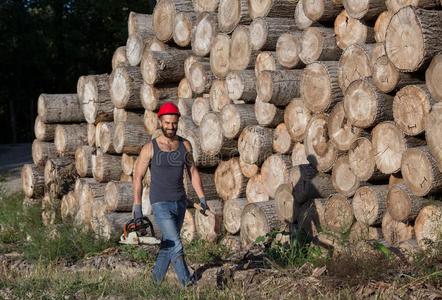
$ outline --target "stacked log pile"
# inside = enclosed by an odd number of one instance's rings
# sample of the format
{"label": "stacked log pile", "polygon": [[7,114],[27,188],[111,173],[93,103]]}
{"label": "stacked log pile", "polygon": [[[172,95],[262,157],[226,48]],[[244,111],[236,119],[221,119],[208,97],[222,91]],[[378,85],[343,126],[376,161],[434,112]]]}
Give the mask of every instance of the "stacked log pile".
{"label": "stacked log pile", "polygon": [[[442,233],[442,208],[436,200],[442,193],[442,91],[440,82],[442,71],[442,4],[437,1],[410,1],[410,6],[404,6],[405,1],[303,0],[264,1],[260,0],[159,0],[152,16],[132,12],[129,17],[127,45],[115,49],[111,74],[81,76],[78,81],[77,94],[40,96],[33,151],[34,164],[23,166],[23,187],[27,198],[41,198],[45,224],[55,223],[57,219],[70,220],[109,239],[130,215],[133,194],[131,180],[138,153],[144,144],[162,133],[156,113],[163,102],[174,101],[181,111],[178,134],[190,141],[195,161],[200,170],[211,213],[206,216],[189,208],[184,221],[183,236],[187,241],[198,237],[214,242],[224,231],[226,244],[248,246],[267,233],[285,228],[307,231],[324,243],[333,245],[348,233],[351,241],[381,239],[395,245],[415,243],[423,248],[439,239]],[[149,202],[149,173],[143,182],[143,208],[146,214],[151,214]],[[198,200],[188,177],[184,181],[190,203]]]}

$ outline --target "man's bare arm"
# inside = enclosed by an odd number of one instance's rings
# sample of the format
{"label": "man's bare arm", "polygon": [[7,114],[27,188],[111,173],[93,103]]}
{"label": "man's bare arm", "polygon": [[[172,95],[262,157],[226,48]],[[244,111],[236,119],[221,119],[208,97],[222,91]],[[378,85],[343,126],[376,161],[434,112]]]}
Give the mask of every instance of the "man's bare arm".
{"label": "man's bare arm", "polygon": [[152,157],[152,146],[151,142],[144,145],[139,155],[135,165],[133,184],[134,200],[134,204],[141,204],[142,190],[142,180],[146,172]]}

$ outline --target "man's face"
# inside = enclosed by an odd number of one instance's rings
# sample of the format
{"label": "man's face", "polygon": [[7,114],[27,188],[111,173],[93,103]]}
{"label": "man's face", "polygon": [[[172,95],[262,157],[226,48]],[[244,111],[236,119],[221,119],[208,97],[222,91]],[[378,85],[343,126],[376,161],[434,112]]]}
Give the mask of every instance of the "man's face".
{"label": "man's face", "polygon": [[169,137],[167,138],[172,138],[176,135],[178,124],[179,117],[176,115],[164,115],[160,117],[161,123],[161,128],[164,136]]}

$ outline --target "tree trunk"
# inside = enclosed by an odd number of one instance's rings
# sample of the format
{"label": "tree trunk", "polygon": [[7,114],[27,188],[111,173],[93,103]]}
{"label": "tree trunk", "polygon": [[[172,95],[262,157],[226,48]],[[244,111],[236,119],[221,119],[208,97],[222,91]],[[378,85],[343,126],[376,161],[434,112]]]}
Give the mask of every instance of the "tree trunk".
{"label": "tree trunk", "polygon": [[265,51],[259,53],[256,58],[255,65],[254,69],[256,78],[263,71],[272,71],[281,70],[282,66],[276,63],[276,52]]}
{"label": "tree trunk", "polygon": [[376,170],[376,166],[375,153],[371,142],[368,137],[360,137],[353,142],[350,147],[348,151],[349,161],[350,167],[353,172],[360,181],[368,181],[371,179],[377,179],[379,171]]}
{"label": "tree trunk", "polygon": [[132,210],[134,196],[133,191],[133,184],[129,182],[117,182],[113,181],[106,184],[105,190],[105,195],[104,197],[106,205],[106,210],[110,212],[112,211],[125,212],[131,212]]}
{"label": "tree trunk", "polygon": [[274,230],[277,230],[281,228],[283,224],[279,221],[276,212],[276,201],[266,201],[264,202],[260,202],[250,203],[245,206],[242,213],[241,218],[241,228],[240,232],[242,244],[245,246],[255,243],[258,237],[262,237]]}
{"label": "tree trunk", "polygon": [[161,41],[166,42],[171,40],[173,36],[176,14],[180,12],[193,12],[193,6],[191,0],[160,0],[156,5],[153,11],[153,22],[152,20],[153,29],[157,38]]}
{"label": "tree trunk", "polygon": [[344,109],[344,105],[342,101],[335,105],[329,116],[328,125],[328,133],[330,140],[335,146],[337,150],[342,151],[348,151],[354,142],[361,134],[361,129],[352,125],[346,117]]}
{"label": "tree trunk", "polygon": [[301,38],[301,51],[299,55],[300,60],[305,64],[309,64],[318,61],[338,61],[342,54],[342,50],[337,45],[334,32],[332,28],[320,27],[310,27],[303,31]]}
{"label": "tree trunk", "polygon": [[248,103],[254,103],[257,95],[255,84],[256,80],[255,74],[253,70],[247,69],[248,70],[236,71],[232,71],[227,74],[226,79],[226,84],[229,96],[231,100],[242,100]]}
{"label": "tree trunk", "polygon": [[426,71],[425,76],[426,83],[427,87],[431,94],[434,99],[435,100],[441,102],[442,100],[442,88],[440,84],[442,80],[442,54],[437,54],[432,60],[429,66]]}
{"label": "tree trunk", "polygon": [[303,6],[303,1],[298,1],[297,5],[296,6],[294,15],[295,21],[296,26],[300,29],[304,30],[310,27],[314,22],[314,21],[308,18],[305,14]]}
{"label": "tree trunk", "polygon": [[226,104],[221,111],[220,117],[221,125],[224,137],[228,139],[237,139],[245,127],[253,125],[257,125],[257,122],[254,111],[254,105],[250,104]]}
{"label": "tree trunk", "polygon": [[[437,162],[439,170],[442,171],[442,146],[440,142],[442,139],[442,103],[438,103],[432,106],[432,110],[426,119],[425,126],[425,135],[428,146],[435,159]],[[33,163],[35,163],[35,158]]]}
{"label": "tree trunk", "polygon": [[192,107],[192,119],[194,123],[198,126],[200,125],[203,118],[205,114],[209,113],[211,111],[210,104],[209,96],[205,95],[201,97],[197,97],[194,101]]}
{"label": "tree trunk", "polygon": [[42,221],[43,225],[46,226],[52,225],[60,222],[61,220],[61,208],[60,210],[61,203],[60,199],[53,198],[47,193],[46,192],[42,200],[42,207],[41,211]]}
{"label": "tree trunk", "polygon": [[272,17],[289,18],[293,18],[293,12],[295,8],[298,1],[294,0],[278,0],[280,1],[266,0],[263,1],[259,0],[248,0],[249,8],[249,13],[251,18],[255,19],[259,17]]}
{"label": "tree trunk", "polygon": [[387,29],[393,14],[390,10],[386,10],[378,15],[374,27],[374,36],[377,43],[384,43]]}
{"label": "tree trunk", "polygon": [[424,250],[430,247],[434,247],[434,244],[439,242],[442,234],[442,207],[434,205],[430,205],[423,208],[419,213],[416,219],[414,229],[417,241],[420,247]]}
{"label": "tree trunk", "polygon": [[195,219],[196,229],[198,234],[200,238],[209,242],[215,242],[219,237],[221,233],[223,225],[223,202],[218,200],[208,200],[207,204],[209,208],[212,213],[207,213],[204,215],[198,211],[195,212]]}
{"label": "tree trunk", "polygon": [[440,6],[439,1],[435,0],[405,0],[386,0],[385,3],[388,10],[392,12],[392,14],[394,14],[398,12],[401,8],[408,6],[417,7],[427,9],[436,9]]}
{"label": "tree trunk", "polygon": [[255,164],[248,164],[244,162],[240,159],[240,168],[242,173],[245,177],[250,178],[254,176],[258,173],[259,169],[259,167]]}
{"label": "tree trunk", "polygon": [[146,35],[144,36],[150,35],[154,35],[153,26],[152,28],[153,16],[150,14],[146,14],[136,13],[132,11],[129,13],[128,22],[128,35],[137,34]]}
{"label": "tree trunk", "polygon": [[71,222],[76,214],[79,208],[79,203],[77,198],[74,192],[72,190],[62,197],[60,208],[61,216],[62,221],[65,223]]}
{"label": "tree trunk", "polygon": [[349,0],[344,0],[343,3],[345,9],[349,16],[356,19],[373,20],[381,13],[387,9],[385,2],[385,0],[371,0],[367,1]]}
{"label": "tree trunk", "polygon": [[334,29],[336,36],[337,45],[344,50],[350,46],[354,44],[374,43],[374,32],[373,28],[366,25],[360,20],[350,17],[344,9],[336,18],[334,22]]}
{"label": "tree trunk", "polygon": [[404,184],[396,184],[391,187],[388,193],[387,198],[387,208],[388,212],[393,219],[399,222],[406,222],[415,220],[415,219],[423,207],[430,204],[430,200],[421,197],[415,196],[409,188]]}
{"label": "tree trunk", "polygon": [[210,68],[210,64],[208,63],[195,62],[191,66],[189,70],[189,77],[187,78],[190,84],[192,91],[198,94],[208,93],[212,84],[213,80],[215,80],[215,77]]}
{"label": "tree trunk", "polygon": [[277,41],[275,49],[276,51],[276,57],[279,64],[285,68],[290,69],[297,68],[301,68],[304,66],[302,62],[299,57],[302,49],[301,36],[301,32],[297,31],[292,33],[285,33],[281,34]]}
{"label": "tree trunk", "polygon": [[343,155],[337,159],[333,166],[331,179],[334,187],[337,192],[345,196],[349,197],[353,196],[360,185],[360,182],[356,175],[353,172],[350,167],[348,155]]}
{"label": "tree trunk", "polygon": [[96,138],[99,140],[95,143],[100,146],[101,150],[102,150],[106,153],[111,154],[115,154],[117,153],[115,149],[115,147],[113,143],[113,137],[115,132],[116,124],[113,122],[102,122],[97,125],[97,129]]}
{"label": "tree trunk", "polygon": [[[111,93],[109,81],[110,78],[108,74],[103,74],[99,75],[90,75],[85,78],[84,89],[82,99],[82,110],[85,118],[88,123],[95,123],[105,121],[112,121],[113,115],[113,104],[111,98]],[[113,72],[118,72],[118,70],[124,70],[130,67],[117,67]]]}
{"label": "tree trunk", "polygon": [[175,86],[154,86],[143,82],[141,88],[140,93],[142,106],[147,110],[153,111],[157,111],[164,102],[169,101],[176,98],[179,89]]}
{"label": "tree trunk", "polygon": [[261,165],[266,158],[272,154],[272,150],[273,130],[271,129],[256,125],[257,126],[248,126],[242,131],[238,140],[238,151],[239,151],[241,160],[249,164],[254,164]]}
{"label": "tree trunk", "polygon": [[350,84],[345,93],[344,102],[344,109],[347,117],[352,125],[362,128],[369,128],[383,121],[393,120],[393,115],[392,111],[393,97],[379,92],[373,84],[371,80],[365,79],[361,79]]}
{"label": "tree trunk", "polygon": [[236,198],[225,202],[223,210],[223,217],[224,227],[226,231],[232,234],[236,234],[240,231],[241,223],[241,215],[247,203],[247,199],[243,198]]}
{"label": "tree trunk", "polygon": [[338,194],[334,194],[328,198],[324,208],[324,219],[326,228],[333,232],[342,234],[348,232],[354,222],[354,218],[351,200],[342,195]]}
{"label": "tree trunk", "polygon": [[42,166],[38,166],[31,164],[24,164],[21,170],[22,188],[25,195],[30,198],[42,198],[44,195],[45,180],[44,175],[44,169]]}
{"label": "tree trunk", "polygon": [[93,175],[96,181],[103,183],[104,182],[108,182],[114,180],[119,180],[122,172],[121,165],[121,156],[110,155],[106,154],[99,150],[97,150],[96,159],[95,165],[93,171]]}
{"label": "tree trunk", "polygon": [[47,159],[49,159],[53,158],[57,156],[57,151],[55,146],[54,143],[44,142],[38,141],[36,138],[33,142],[32,147],[32,156],[34,164],[38,166],[44,166],[46,162]]}
{"label": "tree trunk", "polygon": [[148,49],[145,49],[140,67],[142,76],[145,82],[152,85],[157,84],[179,82],[184,76],[184,60],[191,54],[191,50],[172,49],[172,48],[165,51],[152,51]]}
{"label": "tree trunk", "polygon": [[307,165],[311,163],[307,160],[307,157],[303,143],[299,142],[295,142],[294,146],[293,147],[291,156],[292,160],[292,165],[293,167],[301,165]]}
{"label": "tree trunk", "polygon": [[135,164],[137,160],[138,156],[130,155],[123,153],[122,155],[121,164],[123,173],[129,176],[133,174],[134,172]]}
{"label": "tree trunk", "polygon": [[92,177],[92,155],[95,150],[95,148],[87,145],[83,145],[78,147],[75,153],[75,164],[76,170],[79,176],[82,177]]}
{"label": "tree trunk", "polygon": [[420,85],[410,85],[406,86],[396,93],[393,103],[393,114],[395,122],[399,129],[403,131],[407,135],[416,136],[424,131],[425,124],[425,120],[430,112],[431,108],[435,102],[432,98],[425,84]]}
{"label": "tree trunk", "polygon": [[192,33],[192,29],[194,24],[196,20],[196,14],[191,12],[183,13],[185,12],[179,12],[175,17],[175,21],[173,29],[173,39],[176,44],[181,47],[189,47],[191,43]]}
{"label": "tree trunk", "polygon": [[269,196],[265,190],[264,187],[262,180],[262,177],[260,173],[257,173],[249,179],[246,189],[246,194],[247,202],[250,203],[269,201],[270,200]]}
{"label": "tree trunk", "polygon": [[251,20],[249,16],[247,0],[220,0],[218,8],[218,26],[220,31],[226,33],[230,33],[240,24],[250,24]]}
{"label": "tree trunk", "polygon": [[442,172],[439,171],[437,167],[437,163],[434,157],[430,152],[428,146],[413,148],[406,150],[403,154],[401,164],[401,173],[406,184],[415,196],[425,196],[429,194],[434,194],[442,191]]}
{"label": "tree trunk", "polygon": [[192,34],[192,41],[191,41],[193,53],[198,56],[202,56],[203,57],[209,55],[211,47],[218,33],[218,29],[217,16],[213,13],[203,12],[198,16],[195,27]]}
{"label": "tree trunk", "polygon": [[334,0],[330,1],[326,0],[301,0],[304,13],[306,17],[313,21],[324,22],[333,22],[335,19],[341,12],[344,8],[342,2],[346,1],[338,1]]}
{"label": "tree trunk", "polygon": [[56,124],[47,124],[43,122],[39,116],[37,116],[35,120],[34,129],[34,131],[36,139],[40,141],[51,142],[54,140]]}
{"label": "tree trunk", "polygon": [[38,115],[41,121],[45,123],[77,123],[84,122],[85,118],[81,109],[77,94],[41,94],[38,99]]}
{"label": "tree trunk", "polygon": [[303,229],[309,236],[314,237],[318,236],[318,230],[326,229],[324,217],[324,212],[326,203],[328,199],[316,198],[302,206],[297,214],[297,221],[299,228]]}
{"label": "tree trunk", "polygon": [[306,108],[305,104],[304,99],[300,98],[293,98],[287,106],[284,111],[284,122],[291,137],[292,141],[302,141],[304,138],[305,130],[310,119],[313,114]]}
{"label": "tree trunk", "polygon": [[303,70],[300,82],[300,93],[305,102],[306,107],[313,112],[317,113],[324,112],[329,112],[335,104],[343,100],[343,94],[338,82],[338,63],[333,61],[334,62],[315,62],[309,65]]}
{"label": "tree trunk", "polygon": [[296,219],[297,211],[295,201],[295,197],[293,193],[293,188],[291,184],[280,184],[275,191],[275,195],[274,200],[276,204],[276,208],[275,208],[278,219],[282,222],[290,224],[294,223]]}
{"label": "tree trunk", "polygon": [[235,140],[228,139],[223,136],[223,132],[220,118],[219,114],[213,113],[207,113],[203,118],[200,125],[200,129],[201,149],[206,155],[213,156],[219,155],[221,157],[231,157],[238,152],[238,148],[237,141]]}
{"label": "tree trunk", "polygon": [[401,170],[401,162],[403,154],[408,148],[418,146],[423,144],[423,141],[412,137],[404,136],[404,135],[393,122],[382,122],[375,127],[372,131],[372,143],[375,155],[376,165],[381,172],[385,174],[391,174]]}
{"label": "tree trunk", "polygon": [[178,85],[178,89],[176,93],[176,94],[178,97],[179,98],[193,98],[194,96],[194,94],[191,87],[190,82],[187,78],[183,78],[179,83]]}
{"label": "tree trunk", "polygon": [[401,242],[406,241],[412,239],[414,235],[413,232],[413,226],[405,224],[407,223],[398,222],[391,218],[388,212],[386,212],[382,220],[382,232],[384,240],[393,245],[397,245]]}
{"label": "tree trunk", "polygon": [[[100,226],[97,235],[104,239],[110,240],[113,239],[117,240],[122,232],[124,226],[128,220],[132,219],[132,213],[111,213],[109,214],[105,214],[100,218],[99,222]],[[153,226],[157,227],[155,231],[156,238],[160,238],[160,232],[158,227],[155,222]],[[150,215],[149,218],[153,223],[155,221]]]}
{"label": "tree trunk", "polygon": [[75,217],[74,223],[79,226],[85,229],[92,229],[91,223],[93,222],[93,218],[94,210],[99,210],[96,208],[98,204],[102,208],[105,204],[104,200],[106,183],[90,182],[83,183],[81,193],[79,197],[79,208],[77,213]]}
{"label": "tree trunk", "polygon": [[165,51],[168,47],[162,42],[153,36],[149,35],[145,36],[138,34],[133,34],[128,37],[126,44],[126,55],[128,62],[130,66],[137,66],[140,64],[143,54],[144,50],[147,49],[154,51]]}
{"label": "tree trunk", "polygon": [[355,244],[360,241],[379,240],[382,238],[382,232],[380,228],[375,227],[371,227],[358,221],[356,221],[353,225],[350,230],[349,237],[349,241],[354,244]]}
{"label": "tree trunk", "polygon": [[139,124],[121,122],[116,124],[114,133],[113,138],[113,144],[116,152],[118,153],[135,154],[139,154],[142,148],[150,139],[143,125]]}
{"label": "tree trunk", "polygon": [[[118,67],[125,67],[129,66],[129,63],[126,56],[126,46],[119,46],[114,52],[112,59],[112,70],[114,70]],[[76,93],[80,95],[80,93],[78,93],[78,88]]]}
{"label": "tree trunk", "polygon": [[113,114],[114,124],[115,124],[119,122],[125,122],[139,124],[143,124],[143,115],[137,111],[137,112],[128,111],[124,109],[114,108]]}
{"label": "tree trunk", "polygon": [[226,82],[223,80],[215,80],[212,82],[212,86],[210,89],[209,97],[210,101],[210,105],[213,112],[221,112],[222,108],[226,105],[230,103],[231,103],[231,101],[229,97]]}
{"label": "tree trunk", "polygon": [[243,175],[240,168],[239,158],[236,157],[226,161],[221,161],[216,169],[214,177],[216,189],[219,196],[221,198],[225,201],[229,201],[232,199],[241,198],[245,197],[246,193],[246,187],[248,179],[245,177]]}
{"label": "tree trunk", "polygon": [[96,139],[96,128],[95,124],[88,123],[87,128],[87,144],[92,147],[95,147]]}
{"label": "tree trunk", "polygon": [[372,76],[372,63],[371,58],[376,44],[367,44],[365,45],[352,45],[347,48],[343,53],[339,61],[339,65],[338,74],[339,85],[343,93],[344,93],[351,83],[357,80],[366,78]]}
{"label": "tree trunk", "polygon": [[355,194],[352,201],[353,209],[354,214],[357,221],[368,226],[381,224],[383,217],[387,210],[387,201],[388,185],[374,185],[370,186],[365,186],[358,189]]}
{"label": "tree trunk", "polygon": [[252,21],[249,27],[250,33],[250,41],[252,49],[257,51],[260,50],[262,51],[267,50],[274,51],[276,48],[277,41],[280,36],[284,33],[288,32],[292,32],[299,31],[293,19],[285,18],[257,18]]}
{"label": "tree trunk", "polygon": [[442,19],[442,11],[432,11],[421,9],[414,9],[411,7],[404,7],[392,17],[386,32],[385,43],[385,47],[387,55],[391,62],[402,72],[412,72],[426,68],[433,56],[442,51],[442,22],[439,21]]}
{"label": "tree trunk", "polygon": [[140,100],[140,91],[143,80],[141,72],[139,67],[120,67],[115,69],[112,73],[109,78],[109,90],[113,105],[118,108],[133,109],[139,109],[143,108],[142,104]]}
{"label": "tree trunk", "polygon": [[300,96],[300,86],[302,71],[300,70],[282,70],[278,71],[262,71],[257,78],[256,86],[257,88],[257,98],[263,102],[268,102],[277,106],[286,106],[294,98]]}
{"label": "tree trunk", "polygon": [[327,174],[318,172],[313,165],[309,164],[305,164],[301,165],[295,166],[290,170],[291,176],[290,174],[293,187],[293,193],[296,202],[300,204],[308,202],[316,198],[326,198],[335,193],[335,190],[332,183],[331,176]]}
{"label": "tree trunk", "polygon": [[215,38],[211,46],[210,53],[210,66],[213,73],[217,78],[224,79],[226,75],[230,68],[230,45],[231,41],[228,35],[223,33],[219,33]]}
{"label": "tree trunk", "polygon": [[312,117],[306,128],[304,140],[304,145],[306,150],[307,158],[319,171],[324,172],[331,170],[337,158],[338,154],[337,150],[335,147],[328,139],[327,131],[328,115],[324,114],[318,114]]}
{"label": "tree trunk", "polygon": [[154,134],[156,130],[160,128],[160,125],[159,120],[156,113],[152,111],[147,110],[146,109],[143,117],[144,119],[144,127],[148,135],[152,135]]}
{"label": "tree trunk", "polygon": [[290,135],[286,126],[284,123],[280,123],[275,129],[273,133],[273,144],[272,142],[274,152],[278,153],[279,154],[290,154],[292,150],[294,144],[292,140],[291,139]]}
{"label": "tree trunk", "polygon": [[198,13],[207,12],[216,12],[218,8],[219,2],[219,0],[193,0],[193,5],[194,11]]}
{"label": "tree trunk", "polygon": [[197,237],[196,227],[195,222],[195,216],[196,210],[194,209],[187,209],[185,213],[183,224],[180,234],[181,238],[186,242],[189,243],[196,239]]}
{"label": "tree trunk", "polygon": [[82,124],[60,125],[62,124],[56,126],[54,143],[57,151],[60,155],[74,155],[76,150],[80,146],[87,144],[87,124]]}
{"label": "tree trunk", "polygon": [[286,183],[291,183],[290,173],[291,165],[291,157],[288,155],[273,154],[266,159],[263,163],[261,168],[261,172],[262,180],[264,187],[270,197],[274,198],[277,187],[281,184]]}
{"label": "tree trunk", "polygon": [[46,188],[45,190],[51,198],[57,198],[59,199],[68,192],[74,188],[75,182],[78,175],[75,169],[75,160],[69,157],[63,157],[57,158],[49,159],[46,163],[44,171],[44,179]]}
{"label": "tree trunk", "polygon": [[235,30],[232,35],[230,43],[229,69],[233,71],[238,71],[246,69],[254,66],[256,60],[257,52],[253,50],[251,45],[249,28],[244,25],[239,25]]}

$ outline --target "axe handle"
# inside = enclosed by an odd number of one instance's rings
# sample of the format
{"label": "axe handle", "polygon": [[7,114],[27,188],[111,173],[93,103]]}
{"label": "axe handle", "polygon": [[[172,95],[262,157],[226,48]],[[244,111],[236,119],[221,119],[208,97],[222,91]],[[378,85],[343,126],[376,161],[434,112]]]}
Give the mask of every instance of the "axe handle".
{"label": "axe handle", "polygon": [[[202,206],[201,208],[200,204],[194,203],[193,205],[195,209],[197,209],[201,211],[202,210]],[[207,208],[205,212],[208,213],[209,213],[214,216],[216,215],[208,208],[208,210]]]}

